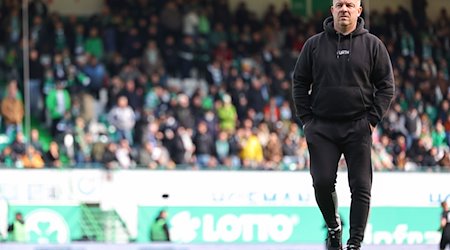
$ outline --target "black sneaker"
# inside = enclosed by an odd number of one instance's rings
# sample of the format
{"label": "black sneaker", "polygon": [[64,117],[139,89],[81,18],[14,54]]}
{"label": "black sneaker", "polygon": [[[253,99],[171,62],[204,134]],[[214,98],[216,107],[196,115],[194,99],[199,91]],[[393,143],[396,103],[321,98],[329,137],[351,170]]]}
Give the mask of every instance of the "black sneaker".
{"label": "black sneaker", "polygon": [[328,235],[326,243],[327,249],[328,250],[342,250],[342,246],[341,239],[342,233],[340,229],[335,230],[331,229],[328,230]]}
{"label": "black sneaker", "polygon": [[346,250],[360,250],[360,247],[358,246],[352,245],[348,245],[346,248]]}

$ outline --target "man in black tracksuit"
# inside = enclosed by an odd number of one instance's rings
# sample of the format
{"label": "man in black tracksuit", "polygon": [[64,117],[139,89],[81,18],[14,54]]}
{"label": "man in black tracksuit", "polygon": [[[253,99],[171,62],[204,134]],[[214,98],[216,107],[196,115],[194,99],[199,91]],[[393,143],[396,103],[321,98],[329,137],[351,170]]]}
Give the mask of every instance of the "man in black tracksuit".
{"label": "man in black tracksuit", "polygon": [[450,244],[450,212],[448,208],[448,205],[446,201],[443,201],[441,204],[442,208],[442,212],[441,219],[440,228],[442,231],[441,239],[440,244],[440,250],[444,250],[448,244],[449,246]]}
{"label": "man in black tracksuit", "polygon": [[324,31],[308,39],[300,54],[294,70],[293,81],[293,96],[298,118],[302,121],[311,159],[311,171],[316,200],[329,229],[327,243],[328,249],[342,249],[341,237],[342,233],[341,229],[335,186],[337,175],[338,161],[343,153],[347,163],[349,184],[352,197],[350,212],[350,237],[347,243],[347,249],[360,249],[368,217],[370,206],[372,179],[371,155],[372,131],[388,109],[394,94],[394,81],[391,61],[385,46],[378,38],[368,32],[364,27],[364,21],[360,16],[362,11],[361,0],[333,0],[331,11],[333,15],[324,21]]}

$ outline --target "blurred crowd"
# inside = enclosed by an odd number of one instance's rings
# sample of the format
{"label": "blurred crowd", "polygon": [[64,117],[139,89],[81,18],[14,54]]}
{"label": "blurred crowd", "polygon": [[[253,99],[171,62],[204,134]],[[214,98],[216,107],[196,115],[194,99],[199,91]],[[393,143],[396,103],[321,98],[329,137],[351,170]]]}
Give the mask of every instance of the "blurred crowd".
{"label": "blurred crowd", "polygon": [[[325,14],[318,13],[309,20],[295,15],[287,2],[279,9],[270,4],[261,17],[242,2],[232,11],[227,0],[106,0],[101,12],[91,16],[64,16],[49,10],[45,0],[31,0],[29,7],[29,37],[22,35],[22,12],[20,1],[5,0],[0,2],[0,47],[1,129],[7,139],[2,148],[0,159],[4,166],[15,168],[97,167],[111,169],[145,168],[154,169],[186,168],[191,169],[296,170],[309,168],[309,156],[301,125],[296,117],[291,98],[291,74],[298,55],[306,39],[321,31]],[[450,170],[450,118],[449,101],[450,19],[445,9],[432,20],[414,6],[412,14],[402,7],[371,12],[366,26],[385,43],[391,55],[396,78],[396,96],[389,112],[373,134],[373,166],[378,171]],[[33,129],[28,133],[24,132],[25,98],[23,72],[24,38],[29,40],[29,98]],[[50,138],[48,144],[43,143],[43,136]],[[345,169],[345,160],[339,165]]]}

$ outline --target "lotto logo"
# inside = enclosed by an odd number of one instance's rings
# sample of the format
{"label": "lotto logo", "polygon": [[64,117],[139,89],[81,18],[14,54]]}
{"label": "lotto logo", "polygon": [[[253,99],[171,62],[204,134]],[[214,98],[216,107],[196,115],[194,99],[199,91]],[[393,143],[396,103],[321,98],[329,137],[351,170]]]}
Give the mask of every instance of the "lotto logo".
{"label": "lotto logo", "polygon": [[294,229],[299,223],[300,219],[297,215],[271,214],[225,214],[218,216],[211,214],[204,214],[201,216],[193,216],[187,211],[183,211],[174,215],[171,221],[172,228],[171,232],[175,241],[184,242],[191,242],[201,235],[202,239],[207,242],[234,242],[240,240],[247,242],[255,241],[262,242],[274,241],[275,242],[283,242],[292,237]]}

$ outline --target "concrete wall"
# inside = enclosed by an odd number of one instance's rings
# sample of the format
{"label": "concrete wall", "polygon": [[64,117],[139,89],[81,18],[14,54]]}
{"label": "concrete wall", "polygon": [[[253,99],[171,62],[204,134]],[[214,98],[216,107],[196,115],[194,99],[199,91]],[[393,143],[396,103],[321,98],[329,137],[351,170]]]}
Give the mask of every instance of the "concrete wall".
{"label": "concrete wall", "polygon": [[103,0],[47,0],[49,9],[49,11],[56,11],[63,15],[72,15],[72,14],[76,15],[87,16],[100,12],[103,5]]}
{"label": "concrete wall", "polygon": [[[399,8],[397,7],[402,6],[409,10],[411,9],[411,0],[363,0],[370,9],[384,10],[388,6],[394,9]],[[245,0],[249,8],[255,11],[259,14],[263,13],[266,9],[268,4],[272,3],[276,6],[277,10],[281,9],[281,8],[285,2],[291,3],[291,0]],[[427,12],[430,18],[432,19],[438,15],[440,11],[444,6],[450,14],[450,0],[428,0],[428,5]],[[230,5],[233,9],[243,0],[229,0]],[[331,0],[312,0],[309,2],[318,1],[329,1],[331,7]]]}
{"label": "concrete wall", "polygon": [[[100,11],[104,0],[48,0],[50,10],[66,14],[88,15]],[[284,3],[291,4],[291,0],[244,0],[247,3],[248,8],[254,11],[259,15],[262,15],[271,3],[275,5],[277,10],[281,9]],[[364,0],[369,9],[373,9],[382,10],[388,6],[395,9],[401,6],[410,9],[410,0]],[[432,19],[437,16],[442,7],[446,8],[449,13],[450,11],[450,0],[428,0],[429,4],[427,10],[428,14]],[[243,0],[229,0],[231,9],[234,10],[239,3]],[[332,1],[330,0],[305,0],[309,3],[315,1]]]}

